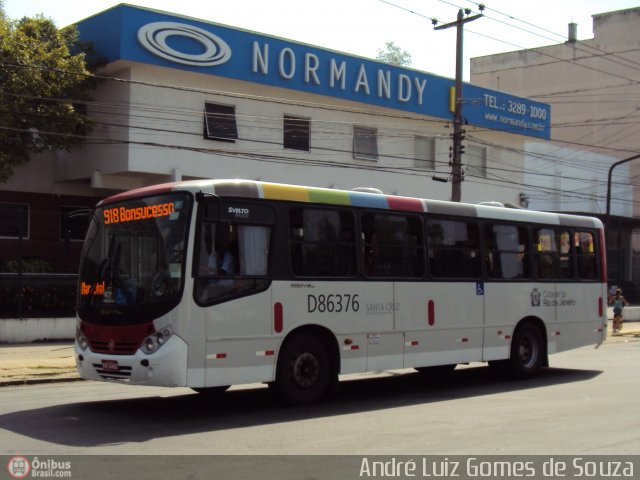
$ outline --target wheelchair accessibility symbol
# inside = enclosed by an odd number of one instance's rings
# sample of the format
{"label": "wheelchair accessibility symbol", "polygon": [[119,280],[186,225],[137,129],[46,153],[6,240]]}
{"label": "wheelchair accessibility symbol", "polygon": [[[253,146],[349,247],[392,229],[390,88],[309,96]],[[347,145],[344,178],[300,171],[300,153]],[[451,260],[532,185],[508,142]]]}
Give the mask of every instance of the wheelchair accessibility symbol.
{"label": "wheelchair accessibility symbol", "polygon": [[485,295],[484,294],[484,283],[482,282],[477,282],[476,285],[476,295],[481,296]]}

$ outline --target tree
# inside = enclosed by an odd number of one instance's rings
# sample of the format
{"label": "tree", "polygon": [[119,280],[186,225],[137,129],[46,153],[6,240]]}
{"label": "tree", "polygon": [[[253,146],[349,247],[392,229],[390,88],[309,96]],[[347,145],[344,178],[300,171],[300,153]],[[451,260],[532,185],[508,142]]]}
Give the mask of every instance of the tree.
{"label": "tree", "polygon": [[393,42],[386,42],[386,50],[378,49],[376,59],[377,60],[394,65],[401,66],[409,66],[412,64],[411,55],[408,51],[402,51],[400,47]]}
{"label": "tree", "polygon": [[29,160],[31,155],[48,150],[68,150],[81,143],[91,129],[91,122],[83,112],[83,106],[89,98],[86,92],[98,83],[90,73],[85,58],[87,47],[80,44],[75,27],[58,30],[52,20],[40,16],[13,21],[8,19],[0,0],[0,182],[6,182],[13,173],[15,168]]}

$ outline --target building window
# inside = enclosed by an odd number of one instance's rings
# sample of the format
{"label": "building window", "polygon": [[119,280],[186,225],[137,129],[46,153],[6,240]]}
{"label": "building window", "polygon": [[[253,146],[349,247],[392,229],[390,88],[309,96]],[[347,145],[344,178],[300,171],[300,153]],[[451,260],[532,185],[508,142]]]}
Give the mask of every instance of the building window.
{"label": "building window", "polygon": [[474,145],[467,145],[466,150],[465,157],[463,157],[463,161],[467,166],[467,174],[472,176],[486,178],[487,176],[487,148]]}
{"label": "building window", "polygon": [[414,139],[414,167],[426,170],[435,170],[435,138],[416,136]]}
{"label": "building window", "polygon": [[204,137],[208,139],[234,142],[238,137],[235,110],[235,106],[215,104],[213,103],[205,103],[204,124]]}
{"label": "building window", "polygon": [[310,119],[308,118],[288,115],[284,115],[283,126],[283,144],[284,148],[305,151],[310,151]]}
{"label": "building window", "polygon": [[377,137],[377,130],[373,128],[354,126],[353,147],[353,156],[358,159],[377,160],[378,156]]}
{"label": "building window", "polygon": [[83,241],[89,226],[91,210],[83,207],[61,207],[60,212],[60,239],[62,240]]}
{"label": "building window", "polygon": [[18,238],[29,239],[29,204],[7,203],[0,203],[0,238],[16,239]]}

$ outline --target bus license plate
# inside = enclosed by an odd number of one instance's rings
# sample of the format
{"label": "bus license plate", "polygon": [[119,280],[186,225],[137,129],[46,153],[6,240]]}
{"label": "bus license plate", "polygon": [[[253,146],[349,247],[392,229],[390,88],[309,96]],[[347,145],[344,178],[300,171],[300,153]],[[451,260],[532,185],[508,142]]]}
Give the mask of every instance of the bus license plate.
{"label": "bus license plate", "polygon": [[113,371],[117,371],[119,370],[119,366],[117,361],[113,360],[102,360],[102,366],[103,370],[113,372]]}

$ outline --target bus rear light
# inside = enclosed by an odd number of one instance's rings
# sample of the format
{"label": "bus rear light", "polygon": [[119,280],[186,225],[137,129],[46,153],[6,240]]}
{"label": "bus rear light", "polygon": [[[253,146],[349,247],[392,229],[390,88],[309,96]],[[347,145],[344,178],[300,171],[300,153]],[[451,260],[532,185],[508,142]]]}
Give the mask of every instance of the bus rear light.
{"label": "bus rear light", "polygon": [[607,272],[607,265],[606,238],[606,233],[603,227],[600,231],[600,240],[599,244],[600,250],[600,257],[601,265],[600,263],[601,273],[601,282],[606,285],[608,283]]}
{"label": "bus rear light", "polygon": [[274,303],[274,329],[275,333],[281,333],[283,330],[283,305],[279,302]]}
{"label": "bus rear light", "polygon": [[428,325],[432,327],[435,323],[435,305],[433,300],[429,300],[428,305]]}
{"label": "bus rear light", "polygon": [[173,331],[171,327],[165,327],[160,331],[153,334],[145,338],[142,343],[141,347],[142,351],[146,354],[152,354],[164,345],[169,339],[173,335]]}
{"label": "bus rear light", "polygon": [[603,297],[599,297],[598,304],[598,317],[601,319],[604,313],[604,302]]}

